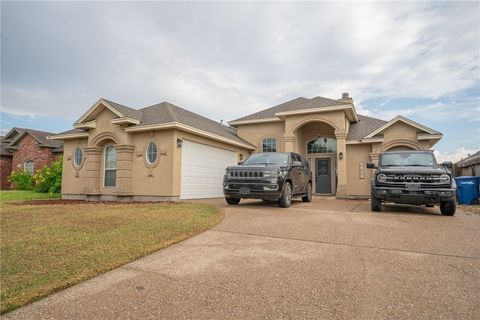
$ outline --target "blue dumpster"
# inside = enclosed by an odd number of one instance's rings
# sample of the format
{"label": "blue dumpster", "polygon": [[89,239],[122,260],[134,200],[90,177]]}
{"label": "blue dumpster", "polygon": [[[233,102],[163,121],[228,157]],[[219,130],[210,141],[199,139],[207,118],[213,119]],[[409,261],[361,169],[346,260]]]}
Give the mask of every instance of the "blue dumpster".
{"label": "blue dumpster", "polygon": [[461,176],[459,177],[455,177],[456,182],[457,186],[457,195],[458,203],[461,204],[470,205],[479,204],[479,188],[480,176]]}

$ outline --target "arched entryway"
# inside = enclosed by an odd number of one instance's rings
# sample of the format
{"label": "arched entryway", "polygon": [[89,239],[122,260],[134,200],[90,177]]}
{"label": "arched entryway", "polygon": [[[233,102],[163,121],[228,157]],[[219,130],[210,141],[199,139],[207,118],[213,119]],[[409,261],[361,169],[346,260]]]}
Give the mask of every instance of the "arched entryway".
{"label": "arched entryway", "polygon": [[337,179],[338,175],[337,156],[337,142],[335,134],[335,128],[329,123],[318,121],[313,121],[305,124],[297,129],[295,133],[297,144],[296,148],[298,153],[304,156],[309,162],[311,166],[313,178],[313,190],[315,194],[326,195],[331,195],[336,193]]}

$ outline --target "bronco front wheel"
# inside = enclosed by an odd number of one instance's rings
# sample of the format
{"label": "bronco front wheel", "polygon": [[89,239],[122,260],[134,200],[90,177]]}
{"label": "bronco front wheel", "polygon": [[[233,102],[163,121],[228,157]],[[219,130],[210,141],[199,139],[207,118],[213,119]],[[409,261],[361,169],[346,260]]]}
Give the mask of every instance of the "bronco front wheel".
{"label": "bronco front wheel", "polygon": [[456,205],[455,201],[443,201],[445,202],[441,202],[440,207],[441,214],[447,216],[452,216],[455,214],[456,210]]}
{"label": "bronco front wheel", "polygon": [[371,211],[378,212],[382,211],[381,210],[381,200],[374,195],[372,191],[371,193]]}

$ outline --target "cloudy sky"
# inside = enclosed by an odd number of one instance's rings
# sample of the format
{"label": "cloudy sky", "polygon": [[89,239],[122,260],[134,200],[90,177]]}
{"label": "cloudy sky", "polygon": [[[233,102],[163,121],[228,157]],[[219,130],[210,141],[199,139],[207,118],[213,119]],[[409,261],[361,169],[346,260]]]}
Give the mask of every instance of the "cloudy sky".
{"label": "cloudy sky", "polygon": [[307,3],[238,3],[98,2],[7,2],[1,1],[1,129],[3,133],[14,126],[27,127],[54,132],[71,129],[74,121],[99,98],[103,97],[134,108],[142,108],[165,100],[216,120],[231,120],[301,96],[308,98],[321,96],[338,99],[342,92],[349,92],[354,99],[358,113],[388,120],[399,114],[424,124],[443,133],[445,137],[435,147],[441,159],[455,160],[480,149],[480,2],[369,3],[365,2],[345,3],[313,2]]}

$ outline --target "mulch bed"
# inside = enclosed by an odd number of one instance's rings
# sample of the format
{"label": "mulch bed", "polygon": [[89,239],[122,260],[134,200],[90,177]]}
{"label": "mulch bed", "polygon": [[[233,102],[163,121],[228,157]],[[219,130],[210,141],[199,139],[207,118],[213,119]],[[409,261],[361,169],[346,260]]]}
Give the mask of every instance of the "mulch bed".
{"label": "mulch bed", "polygon": [[162,204],[176,204],[172,201],[152,201],[148,202],[134,201],[95,201],[77,200],[55,199],[46,199],[44,200],[32,200],[12,202],[8,202],[8,204],[13,205],[68,205],[89,204],[96,205],[100,204],[113,205],[121,205],[142,204],[155,204],[153,203]]}

